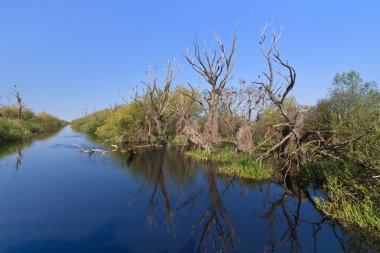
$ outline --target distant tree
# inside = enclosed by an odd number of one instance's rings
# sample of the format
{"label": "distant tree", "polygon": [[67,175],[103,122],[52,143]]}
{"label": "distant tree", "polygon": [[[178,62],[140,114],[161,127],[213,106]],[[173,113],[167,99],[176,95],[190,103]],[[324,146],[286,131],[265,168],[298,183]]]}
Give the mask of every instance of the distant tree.
{"label": "distant tree", "polygon": [[13,105],[17,108],[18,112],[18,119],[22,120],[23,118],[23,110],[25,106],[23,102],[23,99],[21,93],[18,89],[16,85],[15,84],[14,89],[12,93],[12,96],[16,99],[16,103]]}
{"label": "distant tree", "polygon": [[165,79],[163,85],[163,89],[160,88],[158,83],[157,76],[157,72],[151,68],[147,72],[147,81],[142,81],[145,86],[145,94],[143,94],[143,97],[138,97],[134,99],[137,101],[145,100],[148,104],[147,116],[153,127],[153,131],[152,132],[158,141],[159,144],[165,146],[167,145],[167,137],[165,132],[167,127],[165,123],[165,114],[168,110],[172,95],[171,91],[175,77],[176,73],[174,68],[169,60],[167,63]]}

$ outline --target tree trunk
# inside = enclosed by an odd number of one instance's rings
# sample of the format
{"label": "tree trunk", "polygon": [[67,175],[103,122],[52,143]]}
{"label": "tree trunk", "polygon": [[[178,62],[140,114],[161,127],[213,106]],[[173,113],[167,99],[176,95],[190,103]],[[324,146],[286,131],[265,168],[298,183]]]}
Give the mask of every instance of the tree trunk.
{"label": "tree trunk", "polygon": [[22,108],[20,105],[18,108],[18,117],[21,121],[23,118],[22,112]]}
{"label": "tree trunk", "polygon": [[297,151],[298,161],[300,165],[304,164],[306,161],[305,149],[301,147],[300,139],[301,137],[301,132],[304,126],[304,123],[306,115],[308,111],[308,109],[300,109],[294,117],[294,121],[284,128],[282,132],[282,138],[284,138],[290,135],[290,138],[280,147],[279,152],[281,154],[285,156],[289,154],[293,149],[297,149]]}
{"label": "tree trunk", "polygon": [[236,135],[237,143],[237,147],[238,151],[245,153],[249,153],[251,152],[253,148],[252,137],[253,133],[252,132],[252,128],[249,122],[244,122],[240,127]]}
{"label": "tree trunk", "polygon": [[212,92],[210,106],[208,112],[207,118],[204,126],[203,133],[205,141],[205,149],[208,150],[212,149],[212,148],[218,140],[218,135],[219,127],[218,122],[217,107],[219,100],[219,95],[214,91]]}
{"label": "tree trunk", "polygon": [[156,132],[156,137],[158,141],[159,144],[165,146],[167,145],[167,142],[162,125],[161,118],[155,118]]}

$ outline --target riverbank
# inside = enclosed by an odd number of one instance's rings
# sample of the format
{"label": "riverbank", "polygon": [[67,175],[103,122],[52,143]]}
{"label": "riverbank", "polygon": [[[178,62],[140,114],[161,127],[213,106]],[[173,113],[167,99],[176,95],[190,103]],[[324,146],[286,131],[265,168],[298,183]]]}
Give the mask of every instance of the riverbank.
{"label": "riverbank", "polygon": [[23,120],[7,117],[0,117],[0,143],[20,142],[40,136],[55,132],[67,125],[68,125],[68,122],[59,119],[51,115],[46,113],[42,113],[36,114],[30,112]]}
{"label": "riverbank", "polygon": [[380,238],[380,219],[379,215],[380,211],[380,180],[370,174],[379,173],[379,168],[374,168],[366,169],[366,173],[363,173],[363,169],[359,166],[347,163],[344,164],[340,162],[328,160],[318,160],[315,164],[301,169],[300,175],[307,184],[317,184],[324,192],[326,197],[318,197],[314,198],[317,208],[326,216],[336,221],[346,229],[352,231],[357,231],[365,236],[379,240]]}

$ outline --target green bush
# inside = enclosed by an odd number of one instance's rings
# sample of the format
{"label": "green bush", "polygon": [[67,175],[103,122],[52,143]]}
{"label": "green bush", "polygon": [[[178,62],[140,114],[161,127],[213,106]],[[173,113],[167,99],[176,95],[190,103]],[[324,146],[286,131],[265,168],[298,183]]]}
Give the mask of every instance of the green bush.
{"label": "green bush", "polygon": [[71,121],[71,125],[75,130],[87,133],[95,134],[96,131],[105,124],[108,119],[108,118],[111,113],[111,111],[107,109],[106,109],[88,115],[84,117]]}
{"label": "green bush", "polygon": [[4,119],[6,118],[0,118],[0,141],[3,142],[9,141],[22,139],[26,135],[27,131],[23,126],[18,120]]}

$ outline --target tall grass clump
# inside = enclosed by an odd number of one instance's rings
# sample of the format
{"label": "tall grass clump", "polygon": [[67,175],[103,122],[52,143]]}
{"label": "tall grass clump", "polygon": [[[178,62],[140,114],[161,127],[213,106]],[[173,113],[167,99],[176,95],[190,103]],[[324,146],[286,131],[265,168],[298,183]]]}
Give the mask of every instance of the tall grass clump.
{"label": "tall grass clump", "polygon": [[216,150],[212,152],[199,149],[191,150],[186,152],[185,154],[197,160],[213,162],[219,164],[217,173],[229,176],[236,176],[242,179],[251,180],[263,180],[270,179],[273,174],[273,170],[271,167],[261,166],[253,161],[247,154],[239,153],[231,149],[226,148],[222,149]]}
{"label": "tall grass clump", "polygon": [[250,157],[245,157],[235,160],[231,163],[225,163],[220,166],[218,170],[218,174],[223,174],[229,176],[237,176],[240,178],[247,180],[265,180],[270,179],[273,175],[273,169],[268,166],[261,166],[253,161]]}

